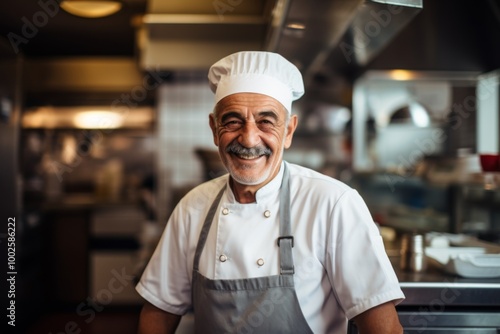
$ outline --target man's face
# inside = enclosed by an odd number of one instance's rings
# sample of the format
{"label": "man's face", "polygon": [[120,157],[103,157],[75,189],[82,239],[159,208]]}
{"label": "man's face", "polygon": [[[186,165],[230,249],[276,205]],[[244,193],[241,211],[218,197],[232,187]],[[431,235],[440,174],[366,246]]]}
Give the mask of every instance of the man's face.
{"label": "man's face", "polygon": [[217,104],[215,113],[210,115],[210,125],[213,132],[214,142],[218,147],[221,159],[235,181],[243,185],[262,186],[268,183],[278,173],[282,158],[284,149],[290,146],[297,123],[296,115],[291,116],[287,123],[288,113],[280,102],[269,96],[255,93],[237,93],[224,98]]}

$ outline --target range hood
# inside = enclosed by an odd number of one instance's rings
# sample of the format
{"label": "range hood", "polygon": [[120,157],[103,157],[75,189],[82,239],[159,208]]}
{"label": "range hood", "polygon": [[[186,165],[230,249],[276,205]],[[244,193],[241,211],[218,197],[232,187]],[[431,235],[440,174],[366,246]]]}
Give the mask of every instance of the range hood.
{"label": "range hood", "polygon": [[187,2],[177,1],[149,0],[146,14],[142,17],[137,34],[137,42],[141,67],[145,69],[175,70],[192,69],[205,69],[218,59],[233,52],[244,50],[265,50],[277,52],[281,54],[299,67],[307,79],[324,68],[325,62],[332,54],[339,53],[353,66],[362,66],[372,59],[422,8],[422,0],[338,0],[334,1],[310,0],[265,0],[245,1],[241,0],[205,2],[200,0]]}
{"label": "range hood", "polygon": [[174,0],[170,1],[158,0],[148,0],[146,14],[142,17],[137,32],[137,43],[141,68],[159,70],[179,70],[206,69],[217,60],[231,53],[243,50],[262,50],[268,24],[271,19],[275,0],[254,0],[250,1],[238,0],[224,1],[220,0],[210,1],[200,0],[190,1]]}
{"label": "range hood", "polygon": [[[278,36],[276,45],[269,45],[269,49],[282,54],[300,67],[305,76],[306,84],[311,80],[313,75],[331,70],[325,67],[340,64],[346,64],[351,67],[360,67],[365,65],[397,35],[414,17],[423,7],[422,0],[365,0],[319,1],[291,0],[289,9],[282,25],[275,32]],[[302,34],[291,32],[298,21],[305,26]],[[333,60],[332,56],[342,57],[343,61]]]}

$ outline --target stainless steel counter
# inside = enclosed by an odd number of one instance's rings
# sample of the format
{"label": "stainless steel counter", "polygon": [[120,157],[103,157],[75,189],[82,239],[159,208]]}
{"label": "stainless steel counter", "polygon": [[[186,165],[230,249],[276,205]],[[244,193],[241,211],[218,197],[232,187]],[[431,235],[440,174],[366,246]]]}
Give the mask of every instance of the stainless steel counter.
{"label": "stainless steel counter", "polygon": [[[431,334],[453,333],[498,334],[500,327],[500,278],[490,278],[486,279],[474,278],[464,278],[445,273],[434,267],[428,267],[425,272],[417,273],[406,272],[399,269],[399,256],[391,256],[390,258],[399,280],[406,299],[397,306],[399,319],[404,328],[404,334],[422,333]],[[357,333],[352,329],[350,333]]]}
{"label": "stainless steel counter", "polygon": [[399,261],[399,257],[390,257],[406,298],[400,305],[405,306],[437,305],[458,307],[466,306],[497,307],[500,312],[500,278],[464,278],[445,273],[436,268],[429,267],[425,272],[417,273],[405,272],[399,269],[398,265]]}

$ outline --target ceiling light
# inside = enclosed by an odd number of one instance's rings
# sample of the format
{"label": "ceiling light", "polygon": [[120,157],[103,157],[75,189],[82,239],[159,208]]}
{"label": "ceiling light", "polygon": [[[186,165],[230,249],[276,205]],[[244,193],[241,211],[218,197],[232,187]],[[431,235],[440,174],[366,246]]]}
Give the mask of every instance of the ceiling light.
{"label": "ceiling light", "polygon": [[392,79],[400,81],[405,81],[413,79],[415,76],[413,72],[408,70],[405,70],[398,69],[394,70],[389,71],[389,75]]}
{"label": "ceiling light", "polygon": [[305,24],[296,22],[293,22],[286,25],[286,28],[291,29],[300,30],[304,30],[305,28]]}
{"label": "ceiling light", "polygon": [[76,128],[91,129],[112,129],[116,128],[131,129],[140,129],[151,130],[155,121],[154,115],[155,113],[154,108],[150,106],[136,107],[120,110],[103,105],[97,106],[46,106],[29,108],[23,113],[22,122],[22,127],[32,129],[72,129]]}
{"label": "ceiling light", "polygon": [[81,112],[75,115],[74,120],[74,124],[77,128],[88,129],[110,129],[119,128],[123,123],[123,118],[121,114],[115,112],[105,111],[88,111],[84,112]]}
{"label": "ceiling light", "polygon": [[89,1],[69,0],[65,0],[60,3],[60,7],[67,12],[74,15],[87,18],[98,18],[108,16],[113,14],[119,11],[122,7],[122,3],[118,1]]}
{"label": "ceiling light", "polygon": [[306,26],[302,23],[298,22],[292,22],[287,24],[286,23],[283,33],[287,36],[295,37],[298,38],[302,38],[304,35]]}

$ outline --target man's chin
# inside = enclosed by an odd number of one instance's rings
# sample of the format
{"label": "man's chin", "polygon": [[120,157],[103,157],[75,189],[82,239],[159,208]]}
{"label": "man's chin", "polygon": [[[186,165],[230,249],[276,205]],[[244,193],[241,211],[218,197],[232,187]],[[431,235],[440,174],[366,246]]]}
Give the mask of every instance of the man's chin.
{"label": "man's chin", "polygon": [[246,169],[247,173],[243,173],[232,171],[230,169],[230,174],[233,180],[238,183],[244,185],[251,186],[258,185],[265,181],[268,175],[267,171],[266,171],[260,175],[250,175]]}

